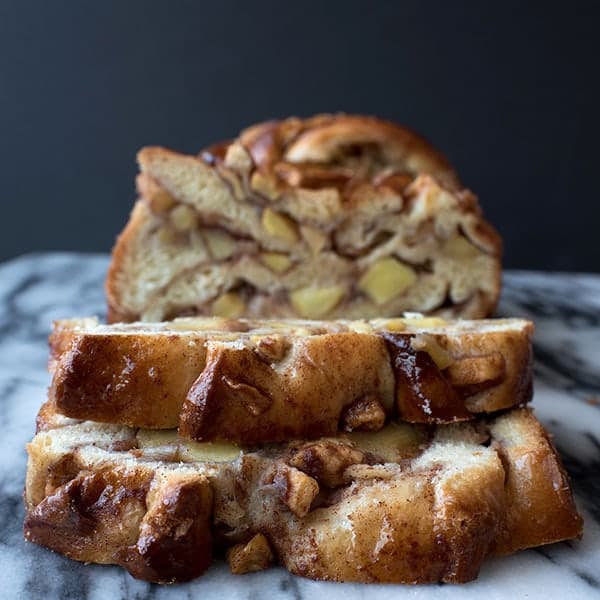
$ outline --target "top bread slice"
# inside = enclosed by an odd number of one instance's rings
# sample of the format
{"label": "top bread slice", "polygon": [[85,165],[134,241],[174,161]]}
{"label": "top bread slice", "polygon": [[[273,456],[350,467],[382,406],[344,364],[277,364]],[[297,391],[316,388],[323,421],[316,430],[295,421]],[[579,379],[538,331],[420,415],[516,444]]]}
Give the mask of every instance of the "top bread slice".
{"label": "top bread slice", "polygon": [[274,557],[294,573],[312,578],[340,581],[420,583],[437,581],[462,582],[475,578],[485,557],[580,536],[582,523],[573,502],[568,478],[546,433],[530,411],[516,408],[498,417],[480,418],[474,422],[430,427],[391,423],[379,432],[342,434],[337,437],[250,448],[221,443],[199,443],[183,440],[173,431],[151,431],[74,420],[59,416],[48,405],[38,419],[40,430],[28,447],[25,537],[80,561],[119,564],[139,578],[161,582],[183,581],[200,575],[210,563],[214,550],[227,548],[232,571],[239,573],[266,567]]}
{"label": "top bread slice", "polygon": [[323,115],[311,118],[273,121],[245,129],[234,142],[216,146],[194,157],[158,147],[144,148],[139,154],[138,199],[128,223],[115,245],[106,284],[110,321],[158,321],[185,315],[245,316],[275,318],[369,318],[397,316],[406,311],[438,314],[444,317],[480,318],[492,314],[499,295],[501,242],[496,232],[484,219],[475,196],[461,186],[449,163],[432,147],[407,129],[375,118],[343,115]]}
{"label": "top bread slice", "polygon": [[379,430],[390,416],[414,423],[446,423],[474,419],[478,414],[497,411],[526,403],[532,395],[531,343],[532,323],[517,319],[445,321],[438,318],[411,317],[365,321],[285,321],[212,318],[181,318],[168,323],[101,325],[92,319],[57,322],[50,338],[52,381],[48,396],[57,412],[69,417],[148,428],[179,428],[181,435],[198,440],[226,439],[248,444],[332,435],[339,430]]}

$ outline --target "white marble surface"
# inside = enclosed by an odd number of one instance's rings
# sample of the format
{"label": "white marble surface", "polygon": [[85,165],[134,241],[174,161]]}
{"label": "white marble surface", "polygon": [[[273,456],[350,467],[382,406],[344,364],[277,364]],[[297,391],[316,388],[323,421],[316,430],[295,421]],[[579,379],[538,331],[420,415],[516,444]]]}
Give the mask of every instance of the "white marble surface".
{"label": "white marble surface", "polygon": [[137,581],[117,567],[82,565],[23,541],[21,528],[23,516],[22,494],[26,460],[24,445],[33,435],[35,415],[48,386],[46,339],[52,319],[104,313],[103,280],[107,257],[69,254],[40,254],[21,257],[0,266],[0,598],[54,599],[189,598],[326,598],[334,599],[473,598],[489,600],[511,598],[578,599],[600,597],[600,276],[570,275],[548,275],[526,272],[507,273],[500,314],[531,317],[536,321],[536,391],[534,402],[538,416],[553,434],[573,480],[577,503],[586,521],[583,541],[558,544],[488,561],[476,581],[465,585],[404,586],[335,584],[314,582],[290,575],[282,569],[238,577],[231,576],[224,564],[215,564],[206,575],[189,584],[162,587]]}

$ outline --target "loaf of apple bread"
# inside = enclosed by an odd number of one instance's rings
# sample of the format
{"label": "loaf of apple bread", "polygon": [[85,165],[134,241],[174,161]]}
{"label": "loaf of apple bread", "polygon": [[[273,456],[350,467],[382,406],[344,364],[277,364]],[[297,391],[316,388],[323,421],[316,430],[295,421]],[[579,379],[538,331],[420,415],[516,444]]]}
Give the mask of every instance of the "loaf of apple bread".
{"label": "loaf of apple bread", "polygon": [[481,318],[492,314],[499,295],[501,242],[495,230],[484,220],[475,195],[462,187],[448,162],[425,141],[402,127],[369,116],[323,115],[311,118],[267,122],[244,130],[235,141],[214,146],[195,157],[156,147],[144,148],[139,154],[138,198],[129,222],[115,245],[106,284],[110,321],[161,320],[188,315],[206,315],[321,319],[392,317],[409,310],[449,317]]}
{"label": "loaf of apple bread", "polygon": [[351,432],[332,437],[250,447],[225,442],[199,443],[178,437],[174,430],[156,431],[74,420],[58,415],[47,404],[38,417],[38,433],[28,447],[29,458],[25,490],[26,514],[24,529],[26,538],[79,561],[121,565],[137,578],[158,582],[184,581],[203,574],[215,554],[225,551],[234,574],[260,570],[277,561],[296,574],[316,579],[339,581],[419,583],[440,581],[465,582],[475,578],[485,557],[581,536],[582,522],[573,503],[569,482],[549,437],[528,409],[514,409],[504,414],[451,425],[427,426],[391,423],[378,432]]}
{"label": "loaf of apple bread", "polygon": [[244,443],[261,443],[332,435],[341,430],[379,430],[391,418],[418,423],[445,423],[474,419],[478,415],[528,403],[532,393],[532,322],[516,319],[445,321],[437,317],[408,316],[404,318],[352,321],[261,320],[190,317],[167,322],[102,325],[93,319],[58,321],[50,338],[52,381],[48,395],[56,411],[68,417],[148,428],[178,428],[181,435],[201,441],[222,439]]}

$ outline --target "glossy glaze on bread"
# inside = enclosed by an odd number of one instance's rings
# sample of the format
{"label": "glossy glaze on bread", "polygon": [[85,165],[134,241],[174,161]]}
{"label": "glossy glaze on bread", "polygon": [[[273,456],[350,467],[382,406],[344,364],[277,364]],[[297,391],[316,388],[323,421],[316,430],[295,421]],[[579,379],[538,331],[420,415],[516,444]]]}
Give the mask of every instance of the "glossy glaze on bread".
{"label": "glossy glaze on bread", "polygon": [[29,457],[26,491],[25,538],[82,561],[119,564],[139,578],[161,582],[185,581],[202,573],[211,562],[214,551],[227,549],[232,570],[237,573],[264,568],[274,559],[294,573],[312,578],[339,581],[422,583],[439,581],[462,582],[475,578],[485,557],[580,536],[582,524],[572,499],[568,478],[545,431],[528,409],[514,409],[501,416],[464,423],[434,427],[392,423],[377,433],[347,433],[336,437],[251,448],[191,442],[171,432],[154,432],[64,418],[46,406],[39,419],[40,430],[28,447]]}
{"label": "glossy glaze on bread", "polygon": [[180,427],[181,434],[197,440],[226,439],[248,444],[336,434],[337,430],[379,429],[390,416],[417,423],[449,423],[474,418],[478,415],[528,403],[532,392],[531,347],[532,324],[521,319],[447,322],[437,318],[413,318],[367,321],[260,321],[211,318],[191,318],[158,324],[100,325],[92,320],[57,322],[51,336],[53,380],[48,394],[57,411],[69,417],[151,428]]}

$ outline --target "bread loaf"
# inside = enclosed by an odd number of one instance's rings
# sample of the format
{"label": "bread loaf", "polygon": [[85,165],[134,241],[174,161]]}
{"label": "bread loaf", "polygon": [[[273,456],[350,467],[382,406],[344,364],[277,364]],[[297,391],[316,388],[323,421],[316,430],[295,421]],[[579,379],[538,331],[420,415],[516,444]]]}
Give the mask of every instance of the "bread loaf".
{"label": "bread loaf", "polygon": [[491,314],[499,296],[501,242],[496,232],[483,218],[475,195],[463,188],[448,162],[430,145],[405,128],[367,116],[323,115],[307,119],[294,118],[260,124],[243,131],[235,141],[218,145],[194,157],[158,147],[144,148],[139,154],[138,199],[129,222],[115,246],[106,285],[110,321],[163,320],[184,315],[204,315],[318,319],[393,317],[410,310],[450,317],[480,318]]}

